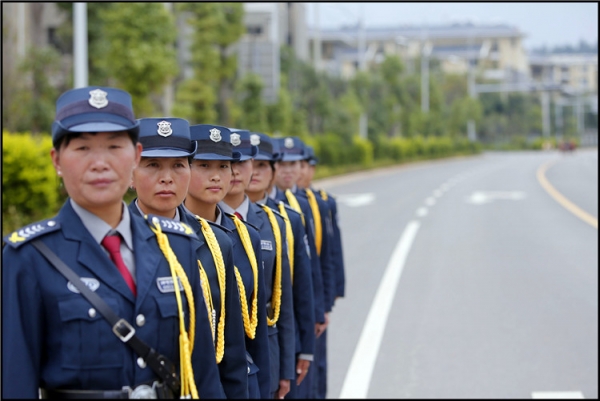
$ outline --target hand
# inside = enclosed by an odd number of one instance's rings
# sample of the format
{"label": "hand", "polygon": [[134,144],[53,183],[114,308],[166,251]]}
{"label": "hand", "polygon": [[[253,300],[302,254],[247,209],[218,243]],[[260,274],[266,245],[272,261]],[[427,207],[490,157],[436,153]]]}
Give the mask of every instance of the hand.
{"label": "hand", "polygon": [[306,376],[308,372],[308,370],[310,366],[310,361],[301,359],[299,359],[297,363],[296,370],[297,376],[298,374],[296,381],[296,385],[300,385]]}
{"label": "hand", "polygon": [[290,391],[290,380],[280,380],[279,383],[279,388],[275,394],[275,398],[284,399],[285,395]]}

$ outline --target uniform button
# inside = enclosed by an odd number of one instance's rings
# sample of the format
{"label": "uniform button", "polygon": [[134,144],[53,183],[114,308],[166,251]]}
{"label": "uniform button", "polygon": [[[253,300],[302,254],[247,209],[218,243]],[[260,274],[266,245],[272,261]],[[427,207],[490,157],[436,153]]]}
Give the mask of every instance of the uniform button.
{"label": "uniform button", "polygon": [[90,308],[88,311],[88,314],[90,318],[94,318],[96,315],[96,310],[94,308]]}
{"label": "uniform button", "polygon": [[250,372],[250,367],[248,367],[247,369],[248,375]]}
{"label": "uniform button", "polygon": [[142,357],[138,357],[137,359],[137,363],[140,368],[144,369],[146,367],[146,363]]}
{"label": "uniform button", "polygon": [[145,323],[145,316],[143,314],[139,314],[136,318],[136,324],[140,327],[142,327]]}

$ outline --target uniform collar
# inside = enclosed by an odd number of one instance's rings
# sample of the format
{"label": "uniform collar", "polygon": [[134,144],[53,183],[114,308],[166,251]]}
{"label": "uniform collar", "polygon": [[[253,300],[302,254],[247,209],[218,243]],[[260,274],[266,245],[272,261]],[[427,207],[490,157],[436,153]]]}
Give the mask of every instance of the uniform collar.
{"label": "uniform collar", "polygon": [[247,220],[248,215],[249,203],[250,205],[249,199],[247,195],[245,195],[242,204],[236,209],[232,208],[223,201],[218,202],[218,206],[226,213],[233,214],[236,212],[240,214],[242,216],[243,220]]}
{"label": "uniform collar", "polygon": [[[221,225],[221,211],[217,204],[216,211],[216,218],[214,222],[215,223],[219,225]],[[185,205],[183,202],[180,206],[183,208],[184,212],[192,216],[195,216],[195,214],[190,211]]]}
{"label": "uniform collar", "polygon": [[123,200],[122,203],[122,217],[117,227],[114,229],[107,223],[99,217],[78,205],[71,197],[70,199],[70,203],[74,211],[80,218],[84,226],[99,245],[106,235],[112,234],[116,232],[120,234],[129,250],[133,250],[133,245],[130,214],[127,206]]}
{"label": "uniform collar", "polygon": [[[137,197],[134,201],[135,205],[140,213],[141,216],[145,216],[146,215],[141,209],[139,206],[138,202],[138,198]],[[181,221],[181,216],[180,216],[178,208],[176,208],[176,213],[174,217],[172,219],[176,221]]]}
{"label": "uniform collar", "polygon": [[269,191],[268,197],[274,200],[276,199],[277,195],[277,187],[274,185],[273,185],[270,192]]}

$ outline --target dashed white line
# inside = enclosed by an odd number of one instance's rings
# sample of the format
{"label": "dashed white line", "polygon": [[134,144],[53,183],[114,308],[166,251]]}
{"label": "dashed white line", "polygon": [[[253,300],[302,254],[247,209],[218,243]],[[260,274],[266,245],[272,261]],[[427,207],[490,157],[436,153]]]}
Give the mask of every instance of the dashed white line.
{"label": "dashed white line", "polygon": [[439,197],[444,193],[440,190],[435,190],[434,189],[433,194],[435,197]]}
{"label": "dashed white line", "polygon": [[429,198],[425,199],[425,204],[429,206],[431,206],[435,205],[436,201],[435,198],[431,197],[427,197]]}
{"label": "dashed white line", "polygon": [[394,251],[383,276],[366,320],[342,387],[340,398],[366,398],[370,384],[371,378],[390,310],[392,305],[404,265],[421,222],[412,220],[407,225]]}
{"label": "dashed white line", "polygon": [[426,207],[422,207],[418,209],[417,208],[416,214],[417,216],[422,217],[426,216],[428,213],[428,209]]}

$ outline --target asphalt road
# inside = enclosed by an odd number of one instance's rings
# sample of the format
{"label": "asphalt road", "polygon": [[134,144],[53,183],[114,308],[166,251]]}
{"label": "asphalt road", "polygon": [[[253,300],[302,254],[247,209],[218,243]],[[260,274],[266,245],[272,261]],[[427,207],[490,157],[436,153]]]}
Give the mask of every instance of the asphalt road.
{"label": "asphalt road", "polygon": [[[557,152],[504,152],[415,164],[326,180],[315,183],[337,197],[346,268],[346,297],[338,301],[330,317],[328,336],[328,398],[510,398],[571,397],[598,398],[598,149],[582,149],[566,156]],[[554,197],[540,182],[544,177],[554,190]],[[563,197],[562,203],[556,199],[557,193]]]}

